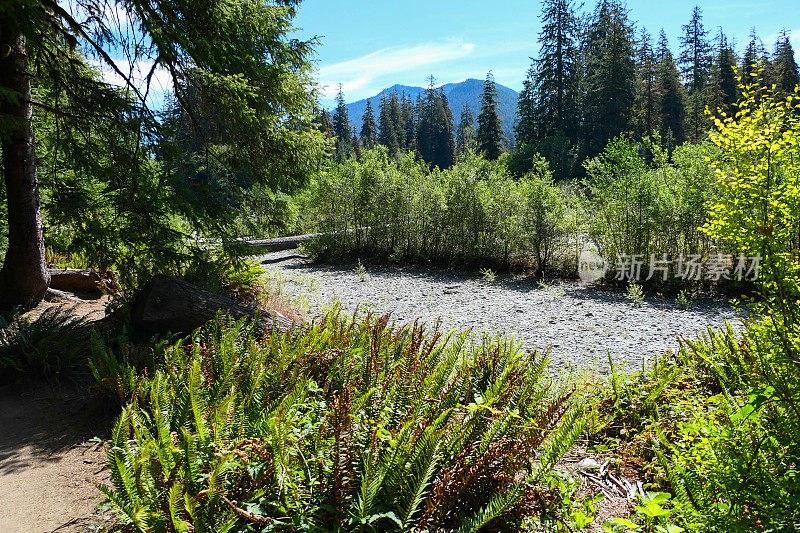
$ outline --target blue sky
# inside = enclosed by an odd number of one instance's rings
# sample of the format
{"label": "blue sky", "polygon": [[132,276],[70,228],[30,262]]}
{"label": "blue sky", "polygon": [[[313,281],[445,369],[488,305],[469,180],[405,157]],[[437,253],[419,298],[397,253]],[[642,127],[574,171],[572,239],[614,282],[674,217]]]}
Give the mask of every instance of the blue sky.
{"label": "blue sky", "polygon": [[[338,83],[343,83],[347,101],[353,101],[373,95],[382,89],[397,83],[422,86],[428,74],[434,74],[440,83],[456,82],[468,78],[483,78],[491,68],[498,83],[519,90],[531,57],[537,55],[540,2],[528,0],[493,1],[419,0],[357,2],[353,0],[305,0],[300,6],[296,23],[299,37],[317,36],[321,38],[317,59],[318,79],[324,90],[322,104],[330,105]],[[751,27],[755,27],[768,49],[772,50],[777,34],[783,29],[792,31],[795,50],[800,52],[800,11],[797,0],[627,0],[631,18],[656,36],[663,26],[675,51],[682,26],[687,23],[696,3],[703,9],[705,26],[714,34],[721,25],[740,50],[746,45]],[[586,0],[586,10],[594,7],[594,0]]]}

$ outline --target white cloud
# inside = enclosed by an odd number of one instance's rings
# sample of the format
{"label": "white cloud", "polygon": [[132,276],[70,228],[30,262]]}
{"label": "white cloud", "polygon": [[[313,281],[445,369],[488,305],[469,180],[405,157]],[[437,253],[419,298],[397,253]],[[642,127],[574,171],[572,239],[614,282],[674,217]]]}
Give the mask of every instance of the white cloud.
{"label": "white cloud", "polygon": [[326,97],[332,97],[338,89],[338,84],[342,83],[344,91],[360,89],[372,80],[383,75],[404,72],[424,66],[462,58],[470,54],[474,48],[473,44],[464,42],[460,39],[450,39],[443,42],[422,43],[414,46],[385,48],[360,57],[320,68],[318,74],[322,94]]}

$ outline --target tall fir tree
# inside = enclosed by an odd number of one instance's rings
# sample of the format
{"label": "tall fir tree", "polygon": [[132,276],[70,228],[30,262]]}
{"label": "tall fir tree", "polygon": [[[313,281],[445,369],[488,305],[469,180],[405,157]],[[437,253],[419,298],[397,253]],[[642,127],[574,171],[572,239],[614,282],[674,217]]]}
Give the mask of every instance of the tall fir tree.
{"label": "tall fir tree", "polygon": [[397,135],[398,130],[398,126],[395,121],[396,117],[392,110],[391,96],[384,92],[381,97],[379,116],[379,130],[378,142],[388,148],[390,154],[395,154],[399,152],[400,148],[400,142]]}
{"label": "tall fir tree", "polygon": [[689,140],[696,142],[700,141],[705,134],[710,124],[705,112],[709,96],[707,88],[712,59],[711,45],[708,39],[708,33],[703,24],[701,7],[697,6],[693,9],[691,21],[682,27],[683,33],[680,39],[680,52],[678,63],[688,93],[687,130]]}
{"label": "tall fir tree", "polygon": [[680,76],[669,46],[666,34],[662,29],[660,35],[658,53],[659,61],[658,70],[659,92],[659,110],[660,132],[663,143],[670,149],[676,145],[683,143],[686,137],[685,130],[685,89],[681,83]]}
{"label": "tall fir tree", "polygon": [[737,60],[736,53],[721,29],[715,41],[716,54],[711,74],[711,95],[709,99],[709,105],[714,116],[719,116],[720,111],[728,115],[738,100],[739,85],[736,72],[737,66]]}
{"label": "tall fir tree", "polygon": [[791,42],[790,36],[785,30],[781,32],[776,44],[776,50],[773,65],[773,72],[774,80],[778,94],[785,96],[793,93],[800,83],[800,77],[794,51]]}
{"label": "tall fir tree", "polygon": [[693,9],[691,21],[682,27],[683,33],[680,39],[680,53],[678,61],[686,88],[691,93],[704,91],[707,83],[712,59],[712,48],[708,38],[708,32],[703,25],[702,16],[702,11],[698,5]]}
{"label": "tall fir tree", "polygon": [[486,77],[483,86],[481,98],[481,110],[477,119],[478,125],[476,133],[477,148],[488,160],[496,160],[502,152],[503,135],[502,124],[497,110],[498,102],[498,93],[495,84],[494,77],[490,71]]}
{"label": "tall fir tree", "polygon": [[456,150],[458,154],[464,154],[476,148],[474,118],[468,104],[465,103],[461,113],[456,136]]}
{"label": "tall fir tree", "polygon": [[323,109],[317,113],[313,121],[319,131],[323,133],[329,139],[333,139],[335,135],[331,118],[330,113],[325,109]]}
{"label": "tall fir tree", "polygon": [[377,142],[377,125],[375,119],[373,108],[369,99],[368,99],[362,121],[362,126],[360,134],[361,136],[361,143],[365,149],[370,149],[374,148]]}
{"label": "tall fir tree", "polygon": [[600,153],[609,141],[629,129],[632,123],[634,105],[636,93],[636,67],[634,55],[633,26],[629,19],[627,10],[620,0],[601,0],[595,10],[589,23],[585,38],[584,53],[586,62],[584,119],[588,144],[588,152],[590,156]]}
{"label": "tall fir tree", "polygon": [[404,91],[400,103],[401,107],[401,111],[404,139],[404,147],[406,151],[412,152],[416,151],[416,135],[417,123],[415,108],[410,96],[410,95],[407,96]]}
{"label": "tall fir tree", "polygon": [[532,142],[537,138],[537,125],[536,102],[533,79],[534,71],[531,67],[526,78],[523,82],[523,87],[518,97],[517,106],[516,123],[514,129],[517,149]]}
{"label": "tall fir tree", "polygon": [[429,85],[425,90],[420,102],[419,120],[417,134],[417,148],[421,157],[430,165],[443,169],[451,167],[455,162],[455,142],[453,131],[452,116],[444,90],[436,87],[435,77],[429,76]]}
{"label": "tall fir tree", "polygon": [[354,131],[351,142],[351,145],[353,153],[358,161],[361,161],[362,153],[362,148],[361,143],[357,134]]}
{"label": "tall fir tree", "polygon": [[336,99],[337,105],[332,120],[335,139],[335,157],[340,161],[346,158],[351,148],[351,143],[353,134],[349,120],[349,115],[346,106],[342,85],[340,83]]}
{"label": "tall fir tree", "polygon": [[639,38],[637,54],[637,94],[635,112],[636,133],[641,136],[652,136],[658,129],[659,108],[657,58],[652,42],[652,38],[649,32],[643,28]]}
{"label": "tall fir tree", "polygon": [[398,143],[398,151],[405,151],[407,147],[406,147],[405,124],[399,97],[396,91],[389,96],[389,104],[390,122],[396,130],[394,134]]}
{"label": "tall fir tree", "polygon": [[[51,282],[46,260],[45,217],[71,239],[59,243],[101,268],[113,267],[133,282],[137,273],[181,266],[189,255],[208,253],[195,237],[200,234],[225,244],[246,231],[243,221],[270,190],[291,191],[301,185],[317,165],[321,136],[311,125],[315,101],[310,86],[315,40],[303,42],[290,33],[297,2],[253,2],[246,0],[220,2],[125,0],[82,0],[74,2],[12,0],[0,4],[0,189],[5,207],[0,208],[0,226],[8,238],[0,270],[0,307],[3,311],[38,303]],[[203,168],[203,185],[216,183],[223,195],[186,195],[185,172]],[[150,97],[157,68],[168,77],[174,99],[163,108]],[[104,82],[100,68],[116,73],[112,83]],[[270,218],[280,218],[278,203],[272,202]],[[145,77],[133,65],[154,67]],[[43,215],[39,184],[47,200]]]}
{"label": "tall fir tree", "polygon": [[330,114],[326,109],[321,109],[315,113],[312,123],[318,131],[319,131],[323,134],[325,141],[324,153],[329,157],[334,154],[335,146],[335,135],[333,130],[333,126]]}
{"label": "tall fir tree", "polygon": [[539,137],[546,137],[562,132],[571,137],[575,135],[579,120],[578,52],[580,35],[580,29],[573,4],[573,0],[543,0],[541,17],[542,29],[539,35],[540,52],[532,67],[532,77],[536,106],[537,133]]}
{"label": "tall fir tree", "polygon": [[772,86],[772,66],[768,55],[763,43],[759,37],[754,27],[749,35],[749,41],[742,58],[742,63],[740,69],[740,77],[745,85],[755,84],[759,87],[756,93],[756,100],[761,92],[767,90]]}

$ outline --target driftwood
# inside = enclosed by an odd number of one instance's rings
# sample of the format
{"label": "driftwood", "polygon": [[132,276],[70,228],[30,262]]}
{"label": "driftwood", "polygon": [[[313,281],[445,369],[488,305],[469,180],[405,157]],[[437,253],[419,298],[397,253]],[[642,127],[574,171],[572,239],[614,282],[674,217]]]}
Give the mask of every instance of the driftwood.
{"label": "driftwood", "polygon": [[310,234],[269,239],[259,240],[246,240],[240,241],[241,246],[249,250],[251,249],[266,252],[272,252],[288,250],[297,248],[303,243],[311,241],[328,234],[316,233]]}
{"label": "driftwood", "polygon": [[81,292],[101,292],[103,288],[113,290],[116,286],[113,273],[109,271],[102,272],[91,269],[69,269],[51,268],[49,271],[51,279],[50,288],[58,291]]}
{"label": "driftwood", "polygon": [[293,326],[293,322],[279,313],[262,311],[254,307],[241,304],[229,298],[206,290],[173,277],[157,276],[138,290],[131,311],[131,325],[137,332],[148,335],[164,333],[189,333],[214,318],[220,310],[238,320],[243,318],[250,322],[255,322],[255,331],[259,336],[273,327],[286,331]]}
{"label": "driftwood", "polygon": [[[332,237],[368,231],[373,228],[369,226],[365,227],[352,228],[342,231],[323,233],[317,233],[293,236],[259,240],[241,240],[238,244],[247,251],[272,252],[294,249],[298,248],[301,244],[318,239],[322,237]],[[389,224],[385,227],[389,229],[393,226]]]}

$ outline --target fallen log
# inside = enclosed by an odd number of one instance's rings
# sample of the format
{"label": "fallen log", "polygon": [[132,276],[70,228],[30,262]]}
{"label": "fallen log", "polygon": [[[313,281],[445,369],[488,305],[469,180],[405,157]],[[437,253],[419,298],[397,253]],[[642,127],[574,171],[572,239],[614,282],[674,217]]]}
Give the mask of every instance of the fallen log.
{"label": "fallen log", "polygon": [[316,233],[310,234],[277,238],[258,240],[242,240],[239,244],[246,249],[251,250],[256,250],[266,252],[273,252],[296,249],[303,243],[311,241],[328,234]]}
{"label": "fallen log", "polygon": [[113,290],[116,286],[113,273],[109,271],[99,272],[93,269],[71,269],[51,268],[49,271],[51,277],[50,288],[58,291],[81,292],[101,292],[103,288]]}
{"label": "fallen log", "polygon": [[[301,244],[324,237],[333,237],[343,235],[369,231],[373,228],[371,226],[364,227],[352,228],[342,231],[309,234],[267,239],[241,240],[237,243],[244,249],[249,251],[274,252],[294,249],[298,248]],[[385,229],[391,228],[392,224],[388,224]]]}
{"label": "fallen log", "polygon": [[295,324],[279,313],[273,311],[267,312],[254,307],[241,304],[227,297],[206,290],[174,277],[160,275],[155,277],[138,290],[133,302],[131,313],[131,325],[138,333],[148,335],[167,333],[189,333],[213,319],[219,311],[223,311],[235,319],[244,319],[248,322],[255,323],[256,334],[260,336],[273,327],[286,331]]}

